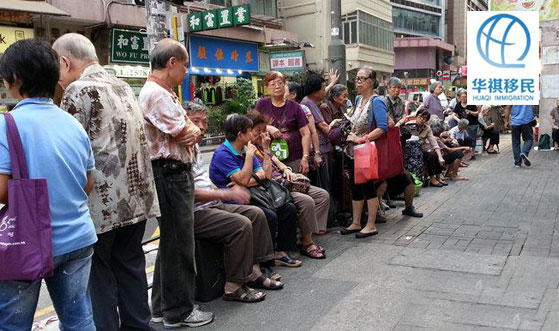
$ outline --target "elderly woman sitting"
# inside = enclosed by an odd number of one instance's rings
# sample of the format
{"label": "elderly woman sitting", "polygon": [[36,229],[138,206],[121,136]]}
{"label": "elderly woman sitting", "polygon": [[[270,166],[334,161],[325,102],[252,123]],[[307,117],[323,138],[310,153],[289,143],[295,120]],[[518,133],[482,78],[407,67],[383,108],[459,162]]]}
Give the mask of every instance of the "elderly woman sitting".
{"label": "elderly woman sitting", "polygon": [[479,117],[479,122],[483,131],[482,137],[484,142],[484,148],[487,141],[489,141],[489,145],[486,150],[488,154],[499,154],[499,151],[495,150],[494,147],[499,145],[499,133],[494,126],[496,125],[491,114],[492,108],[489,106],[482,106],[482,112]]}
{"label": "elderly woman sitting", "polygon": [[[320,226],[326,227],[330,202],[329,193],[325,190],[311,185],[307,193],[304,193],[291,190],[291,195],[297,208],[297,221],[301,236],[301,254],[314,259],[321,259],[325,258],[324,249],[313,242],[312,233],[318,233]],[[252,121],[253,125],[251,131],[252,137],[251,141],[257,148],[255,156],[262,165],[267,178],[278,180],[294,180],[298,175],[276,157],[271,154],[270,143],[271,139],[270,135],[266,132],[267,117],[257,111],[253,111],[247,115]]]}
{"label": "elderly woman sitting", "polygon": [[430,119],[431,115],[426,109],[422,109],[417,112],[416,124],[417,122],[417,128],[411,132],[412,134],[419,137],[422,141],[423,161],[427,168],[427,171],[430,178],[430,185],[436,187],[440,187],[449,185],[440,178],[442,171],[442,166],[445,162],[438,144],[429,125],[427,125],[427,121]]}

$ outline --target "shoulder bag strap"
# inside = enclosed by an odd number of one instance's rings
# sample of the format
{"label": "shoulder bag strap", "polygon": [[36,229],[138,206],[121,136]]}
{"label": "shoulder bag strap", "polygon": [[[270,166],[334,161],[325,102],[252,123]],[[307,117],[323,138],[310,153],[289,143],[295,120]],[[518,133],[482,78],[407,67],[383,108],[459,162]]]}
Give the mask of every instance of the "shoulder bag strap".
{"label": "shoulder bag strap", "polygon": [[10,155],[10,159],[12,166],[12,178],[17,179],[28,179],[29,175],[27,165],[23,148],[19,133],[15,122],[12,115],[9,113],[5,113],[4,117],[6,121],[6,130],[8,141],[8,146]]}

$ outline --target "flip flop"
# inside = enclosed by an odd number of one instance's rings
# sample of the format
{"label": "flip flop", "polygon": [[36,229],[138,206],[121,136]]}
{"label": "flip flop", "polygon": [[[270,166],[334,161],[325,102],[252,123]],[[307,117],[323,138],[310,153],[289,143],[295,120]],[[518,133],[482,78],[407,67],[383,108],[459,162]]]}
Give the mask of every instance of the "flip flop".
{"label": "flip flop", "polygon": [[247,283],[247,286],[249,286],[253,288],[256,288],[268,290],[279,290],[283,289],[283,285],[281,282],[270,279],[270,285],[265,285],[266,278],[263,274],[253,281]]}
{"label": "flip flop", "polygon": [[[314,259],[322,259],[326,258],[326,257],[321,249],[315,244],[312,244],[303,246],[302,247],[300,251],[300,254]],[[309,248],[314,245],[317,248],[309,250]]]}

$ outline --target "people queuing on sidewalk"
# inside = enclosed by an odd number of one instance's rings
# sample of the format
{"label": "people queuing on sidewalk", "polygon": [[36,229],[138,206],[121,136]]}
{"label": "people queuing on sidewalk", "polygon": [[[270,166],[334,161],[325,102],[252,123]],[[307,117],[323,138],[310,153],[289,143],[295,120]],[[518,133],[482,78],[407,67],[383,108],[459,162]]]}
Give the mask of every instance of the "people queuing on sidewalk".
{"label": "people queuing on sidewalk", "polygon": [[[216,148],[209,167],[202,158],[199,145],[208,130],[207,109],[202,105],[181,101],[173,90],[185,80],[189,58],[185,45],[170,39],[160,40],[150,54],[151,72],[136,101],[132,88],[100,67],[93,43],[84,36],[72,33],[59,37],[53,45],[33,40],[18,41],[8,48],[0,61],[0,74],[11,96],[22,100],[11,113],[19,130],[31,179],[47,178],[52,234],[53,273],[24,283],[16,279],[0,279],[0,325],[13,329],[31,329],[42,279],[46,282],[63,330],[151,330],[150,323],[163,323],[165,328],[196,327],[211,323],[214,316],[195,303],[197,264],[195,257],[196,240],[209,242],[223,247],[224,283],[221,296],[227,301],[258,302],[267,298],[266,291],[283,289],[286,285],[272,266],[301,267],[306,259],[326,259],[326,251],[318,237],[327,233],[334,220],[341,220],[339,233],[362,239],[380,234],[376,224],[388,221],[382,214],[398,198],[404,201],[403,217],[423,217],[413,202],[422,181],[440,189],[451,182],[469,179],[459,173],[473,155],[480,138],[488,154],[499,153],[500,112],[467,104],[466,91],[459,91],[455,107],[444,110],[438,96],[444,91],[440,81],[431,85],[431,93],[420,106],[417,98],[406,103],[399,96],[403,82],[391,76],[382,87],[374,70],[363,66],[354,78],[358,96],[348,109],[348,87],[337,83],[338,74],[331,71],[327,82],[319,73],[308,73],[301,84],[287,81],[280,72],[269,72],[264,80],[268,96],[262,98],[245,114],[228,114],[224,124],[225,142]],[[529,154],[533,139],[534,117],[531,106],[506,107],[505,126],[512,125],[514,164],[530,166]],[[357,183],[357,150],[373,141],[379,149],[391,138],[396,147],[387,152],[395,157],[386,177],[378,174]],[[157,218],[160,232],[150,308],[142,242],[148,219]],[[10,204],[8,189],[12,168],[6,118],[0,118],[0,202]],[[57,82],[65,90],[59,109],[52,100]],[[555,143],[559,144],[559,114],[556,108],[552,114]]]}

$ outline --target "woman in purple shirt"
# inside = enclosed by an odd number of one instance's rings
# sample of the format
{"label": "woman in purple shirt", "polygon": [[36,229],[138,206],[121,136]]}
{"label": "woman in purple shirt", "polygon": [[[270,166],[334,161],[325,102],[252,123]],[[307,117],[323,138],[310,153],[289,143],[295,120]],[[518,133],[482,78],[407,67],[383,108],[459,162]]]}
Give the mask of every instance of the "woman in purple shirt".
{"label": "woman in purple shirt", "polygon": [[274,132],[270,132],[275,140],[281,138],[287,142],[289,151],[289,155],[287,159],[283,160],[285,164],[293,169],[297,169],[301,174],[307,174],[309,170],[309,158],[311,138],[307,118],[300,105],[293,101],[285,99],[285,78],[280,72],[269,72],[264,79],[269,97],[260,99],[256,104],[255,109],[264,114],[270,117],[270,125],[278,130]]}
{"label": "woman in purple shirt", "polygon": [[418,111],[422,109],[427,109],[432,116],[435,115],[439,117],[439,119],[444,120],[444,111],[440,101],[439,96],[443,91],[443,86],[441,82],[437,81],[431,85],[430,90],[430,94],[424,98],[423,102],[417,110]]}

